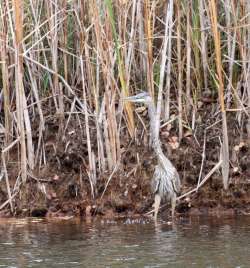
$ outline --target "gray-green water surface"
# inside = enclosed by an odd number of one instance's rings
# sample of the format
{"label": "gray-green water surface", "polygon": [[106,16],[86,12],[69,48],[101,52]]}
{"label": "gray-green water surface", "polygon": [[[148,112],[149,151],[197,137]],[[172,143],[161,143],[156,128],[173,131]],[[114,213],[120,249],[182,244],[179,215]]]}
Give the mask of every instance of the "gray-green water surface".
{"label": "gray-green water surface", "polygon": [[15,220],[0,222],[0,267],[37,267],[41,268],[46,267],[52,268],[57,267],[117,267],[122,268],[129,267],[133,268],[142,267],[148,268],[157,267],[235,267],[239,268],[250,267],[250,218],[243,217],[232,219],[204,218],[187,218],[180,219],[173,225],[166,222],[159,222],[156,226],[152,221],[143,219],[135,220],[104,221],[96,220],[89,222],[72,220],[56,222],[25,220]]}

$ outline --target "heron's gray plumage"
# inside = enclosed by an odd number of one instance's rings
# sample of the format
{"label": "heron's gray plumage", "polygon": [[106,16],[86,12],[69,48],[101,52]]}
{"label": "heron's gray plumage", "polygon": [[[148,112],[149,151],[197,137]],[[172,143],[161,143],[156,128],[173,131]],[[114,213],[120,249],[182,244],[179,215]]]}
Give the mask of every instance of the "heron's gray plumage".
{"label": "heron's gray plumage", "polygon": [[180,189],[180,183],[179,176],[177,172],[173,173],[167,172],[160,166],[162,165],[157,165],[155,168],[151,185],[153,193],[156,194],[158,193],[162,199],[170,200],[179,193]]}
{"label": "heron's gray plumage", "polygon": [[155,201],[154,205],[155,209],[155,218],[156,220],[161,199],[166,200],[171,200],[172,208],[172,216],[174,216],[175,204],[177,195],[180,191],[181,184],[179,175],[176,169],[170,161],[164,154],[162,150],[157,128],[156,127],[156,112],[154,104],[152,98],[147,92],[143,92],[133,96],[126,98],[128,101],[141,103],[145,103],[148,108],[148,113],[150,121],[150,143],[156,155],[158,162],[153,175],[151,186],[152,186],[152,190],[155,196]]}

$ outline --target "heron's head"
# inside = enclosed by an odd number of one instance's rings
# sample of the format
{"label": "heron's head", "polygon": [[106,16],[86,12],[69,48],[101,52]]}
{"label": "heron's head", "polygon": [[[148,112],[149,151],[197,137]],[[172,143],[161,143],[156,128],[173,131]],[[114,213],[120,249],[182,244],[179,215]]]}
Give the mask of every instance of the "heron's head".
{"label": "heron's head", "polygon": [[146,104],[152,101],[152,99],[148,92],[142,92],[138,94],[137,95],[131,96],[124,98],[124,101],[127,101],[135,103],[144,103]]}

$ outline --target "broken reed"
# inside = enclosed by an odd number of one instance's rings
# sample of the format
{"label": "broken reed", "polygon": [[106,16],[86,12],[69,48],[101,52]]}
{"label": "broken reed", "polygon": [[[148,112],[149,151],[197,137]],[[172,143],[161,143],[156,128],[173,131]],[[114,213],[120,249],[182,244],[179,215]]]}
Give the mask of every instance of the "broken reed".
{"label": "broken reed", "polygon": [[[218,87],[218,100],[216,106],[220,104],[223,121],[223,157],[227,173],[228,157],[226,122],[226,109],[238,109],[234,116],[240,119],[240,126],[245,125],[250,137],[250,122],[249,115],[250,97],[250,68],[247,60],[250,54],[249,19],[250,3],[227,0],[222,2],[201,0],[155,1],[119,0],[61,1],[1,0],[0,7],[1,85],[4,97],[4,115],[5,143],[2,149],[7,148],[9,144],[20,147],[20,168],[24,184],[28,169],[32,170],[36,166],[40,167],[47,163],[44,138],[47,112],[56,113],[60,126],[58,135],[62,138],[66,134],[70,120],[79,120],[79,131],[86,142],[88,157],[84,157],[85,171],[89,178],[93,197],[95,186],[98,182],[98,176],[107,170],[112,171],[122,159],[121,141],[126,137],[136,135],[135,128],[134,107],[127,103],[124,108],[123,97],[142,90],[148,90],[155,100],[158,114],[157,120],[158,130],[162,121],[167,120],[174,114],[178,116],[178,130],[180,140],[186,131],[195,131],[199,111],[204,95],[216,96]],[[35,130],[31,122],[39,115],[39,125]],[[31,134],[38,131],[38,140],[35,145]],[[226,107],[222,106],[226,99]],[[84,121],[83,127],[80,120]]]}

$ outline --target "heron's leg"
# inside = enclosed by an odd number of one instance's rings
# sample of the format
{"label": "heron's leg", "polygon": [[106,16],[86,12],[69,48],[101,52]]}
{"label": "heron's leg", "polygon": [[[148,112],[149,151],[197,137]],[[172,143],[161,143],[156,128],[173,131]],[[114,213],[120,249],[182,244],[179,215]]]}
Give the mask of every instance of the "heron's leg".
{"label": "heron's leg", "polygon": [[161,200],[161,196],[159,194],[155,194],[154,210],[154,219],[157,220],[157,217],[160,205]]}
{"label": "heron's leg", "polygon": [[175,193],[171,200],[172,214],[172,220],[174,218],[176,203],[176,195]]}

